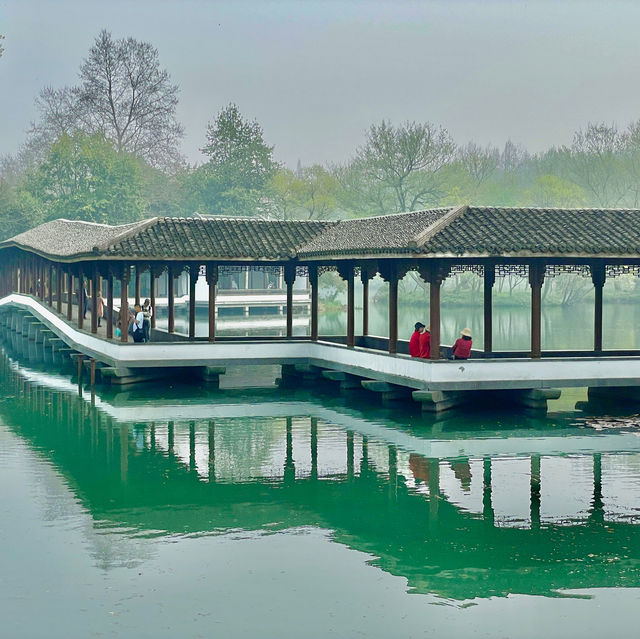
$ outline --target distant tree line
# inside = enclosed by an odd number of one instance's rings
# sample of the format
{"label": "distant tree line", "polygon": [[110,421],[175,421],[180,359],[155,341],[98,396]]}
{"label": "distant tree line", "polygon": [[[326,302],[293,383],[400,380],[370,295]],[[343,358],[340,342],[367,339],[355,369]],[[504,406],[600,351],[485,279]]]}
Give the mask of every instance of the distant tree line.
{"label": "distant tree line", "polygon": [[187,165],[179,150],[184,131],[175,114],[180,91],[160,64],[158,52],[152,45],[129,38],[117,40],[102,30],[80,66],[77,85],[62,88],[44,87],[36,98],[38,114],[19,153],[0,158],[0,238],[4,238],[46,221],[60,217],[120,224],[149,216],[238,215],[280,219],[320,219],[384,214],[465,203],[492,206],[589,207],[640,207],[640,120],[623,129],[601,123],[590,123],[574,133],[572,144],[533,154],[510,141],[502,147],[456,144],[447,129],[432,123],[382,121],[369,127],[351,159],[343,164],[286,167],[274,160],[274,147],[266,142],[259,122],[244,117],[236,104],[230,103],[209,123],[201,150],[205,161],[198,165]]}

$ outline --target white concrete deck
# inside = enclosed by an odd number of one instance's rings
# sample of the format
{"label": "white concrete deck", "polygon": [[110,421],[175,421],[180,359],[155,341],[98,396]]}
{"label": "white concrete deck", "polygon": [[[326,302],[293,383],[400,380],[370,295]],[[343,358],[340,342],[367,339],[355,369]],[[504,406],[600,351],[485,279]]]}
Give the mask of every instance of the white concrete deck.
{"label": "white concrete deck", "polygon": [[529,359],[497,359],[433,362],[361,348],[350,349],[337,344],[296,340],[241,342],[188,342],[139,344],[110,341],[73,327],[49,308],[30,296],[12,294],[0,299],[0,308],[8,306],[28,311],[43,322],[72,348],[116,368],[134,369],[163,367],[222,366],[245,363],[258,364],[306,364],[351,373],[362,377],[390,382],[416,389],[445,390],[532,389],[541,388],[593,386],[640,386],[640,358],[628,357]]}

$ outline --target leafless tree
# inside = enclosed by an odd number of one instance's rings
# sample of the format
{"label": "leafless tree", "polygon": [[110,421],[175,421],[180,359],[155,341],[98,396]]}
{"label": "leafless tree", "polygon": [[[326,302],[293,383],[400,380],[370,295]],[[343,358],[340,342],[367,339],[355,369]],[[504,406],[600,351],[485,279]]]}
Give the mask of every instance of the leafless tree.
{"label": "leafless tree", "polygon": [[168,169],[174,168],[182,161],[177,147],[184,132],[175,115],[179,90],[177,85],[171,83],[168,72],[160,68],[158,52],[152,45],[129,38],[114,40],[109,32],[102,30],[79,69],[79,86],[60,89],[45,87],[35,102],[40,114],[40,120],[31,128],[30,145],[36,149],[62,134],[80,130],[88,134],[101,133],[110,140],[118,151],[131,152],[145,159],[153,166]]}
{"label": "leafless tree", "polygon": [[459,149],[458,153],[458,157],[462,165],[472,178],[476,186],[480,186],[495,173],[500,163],[500,154],[499,150],[492,146],[482,147],[470,141],[467,145]]}

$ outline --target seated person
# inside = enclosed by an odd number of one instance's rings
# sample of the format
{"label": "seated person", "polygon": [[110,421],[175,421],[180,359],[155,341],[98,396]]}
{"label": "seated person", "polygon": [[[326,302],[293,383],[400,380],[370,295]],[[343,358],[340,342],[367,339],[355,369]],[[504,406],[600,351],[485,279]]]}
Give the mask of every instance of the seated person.
{"label": "seated person", "polygon": [[469,358],[472,346],[471,328],[464,328],[461,332],[461,337],[457,339],[452,348],[454,359],[459,360],[465,360]]}
{"label": "seated person", "polygon": [[419,357],[425,359],[430,359],[431,353],[431,347],[430,343],[431,339],[430,330],[430,326],[426,326],[420,336],[419,342],[420,348],[420,353]]}
{"label": "seated person", "polygon": [[416,322],[414,328],[415,329],[410,339],[409,344],[409,352],[411,356],[416,358],[420,356],[420,337],[423,332],[425,325],[420,322]]}

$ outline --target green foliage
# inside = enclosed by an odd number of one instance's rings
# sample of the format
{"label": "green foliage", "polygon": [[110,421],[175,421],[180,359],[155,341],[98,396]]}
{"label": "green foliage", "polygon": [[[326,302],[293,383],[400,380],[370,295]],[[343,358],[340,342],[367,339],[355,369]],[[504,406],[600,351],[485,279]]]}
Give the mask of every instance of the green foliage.
{"label": "green foliage", "polygon": [[281,168],[272,176],[267,193],[271,215],[279,219],[303,219],[316,220],[325,219],[332,216],[336,210],[338,205],[337,195],[339,184],[335,177],[327,170],[318,164],[307,168],[301,168],[295,173],[287,169]]}
{"label": "green foliage", "polygon": [[186,196],[185,203],[187,210],[210,214],[239,215],[253,215],[262,213],[265,208],[263,202],[267,185],[279,166],[273,158],[273,147],[268,146],[264,140],[262,129],[257,122],[244,119],[235,104],[230,104],[218,114],[214,123],[209,125],[207,132],[207,142],[201,151],[210,158],[207,163],[193,170],[192,174],[183,181]]}
{"label": "green foliage", "polygon": [[42,208],[44,220],[49,220],[61,217],[113,224],[128,222],[143,218],[148,210],[142,194],[142,183],[140,163],[134,156],[126,153],[117,153],[109,142],[99,135],[88,136],[82,133],[77,133],[71,136],[64,135],[52,145],[43,163],[26,178],[24,189]]}

